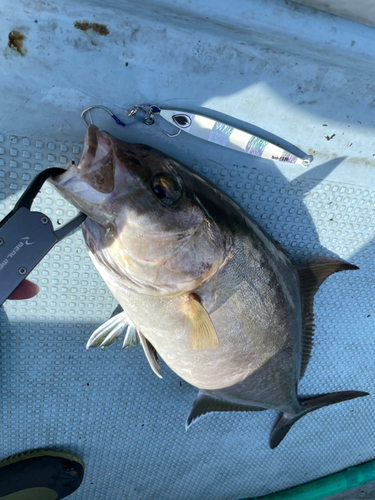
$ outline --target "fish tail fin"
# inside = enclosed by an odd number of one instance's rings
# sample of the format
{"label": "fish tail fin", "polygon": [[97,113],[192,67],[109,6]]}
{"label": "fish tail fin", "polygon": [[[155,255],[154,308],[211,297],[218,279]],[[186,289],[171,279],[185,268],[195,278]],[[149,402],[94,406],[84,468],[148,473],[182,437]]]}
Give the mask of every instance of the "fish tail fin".
{"label": "fish tail fin", "polygon": [[301,402],[301,411],[298,415],[293,414],[283,413],[277,422],[270,436],[270,448],[272,449],[276,448],[288,432],[294,423],[300,419],[301,417],[310,412],[321,408],[330,405],[369,395],[367,392],[357,391],[345,391],[341,392],[338,392],[326,394],[308,399]]}

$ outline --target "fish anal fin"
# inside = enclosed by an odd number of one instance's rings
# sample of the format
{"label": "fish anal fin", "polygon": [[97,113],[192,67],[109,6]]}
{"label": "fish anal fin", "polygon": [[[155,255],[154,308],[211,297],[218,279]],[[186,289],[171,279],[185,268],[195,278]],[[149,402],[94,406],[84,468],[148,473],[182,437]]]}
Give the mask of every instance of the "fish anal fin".
{"label": "fish anal fin", "polygon": [[138,335],[146,357],[149,363],[152,370],[158,378],[162,378],[159,365],[157,356],[157,352],[156,350],[150,342],[146,339],[142,333],[138,330]]}
{"label": "fish anal fin", "polygon": [[209,413],[213,412],[242,411],[240,412],[249,411],[262,411],[266,408],[255,407],[243,405],[241,404],[228,402],[204,393],[203,391],[199,391],[192,408],[190,412],[185,425],[186,429],[192,425],[196,420],[205,415]]}
{"label": "fish anal fin", "polygon": [[342,392],[338,392],[321,395],[301,402],[301,412],[296,415],[292,415],[285,413],[280,417],[271,433],[270,440],[270,445],[271,449],[276,448],[290,429],[293,424],[306,414],[310,412],[326,406],[338,403],[369,395],[367,392],[357,391],[344,391]]}
{"label": "fish anal fin", "polygon": [[201,303],[200,298],[194,293],[190,293],[187,299],[187,319],[190,347],[195,350],[218,349],[220,348],[219,340],[214,326],[206,310]]}
{"label": "fish anal fin", "polygon": [[356,266],[339,260],[325,258],[308,264],[304,266],[297,267],[299,278],[302,301],[303,323],[302,346],[301,369],[300,379],[302,378],[305,372],[310,359],[313,342],[314,328],[313,299],[321,284],[332,274],[346,270],[355,270],[360,269]]}

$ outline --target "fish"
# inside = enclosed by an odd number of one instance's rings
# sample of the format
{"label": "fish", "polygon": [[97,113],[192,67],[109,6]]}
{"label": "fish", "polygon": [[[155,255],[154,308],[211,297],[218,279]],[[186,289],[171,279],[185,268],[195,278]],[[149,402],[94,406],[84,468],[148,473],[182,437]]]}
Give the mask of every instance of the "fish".
{"label": "fish", "polygon": [[141,344],[153,372],[160,378],[159,356],[182,379],[199,389],[186,423],[186,429],[202,416],[216,412],[277,410],[279,416],[270,434],[269,445],[273,449],[280,443],[294,423],[307,413],[325,406],[369,395],[362,391],[344,391],[304,398],[298,396],[298,383],[305,373],[312,351],[314,327],[313,299],[320,285],[334,272],[359,269],[354,265],[335,259],[322,259],[299,266],[294,265],[285,249],[259,226],[253,218],[228,196],[202,176],[163,153],[146,145],[126,143],[90,124],[87,131],[82,156],[78,165],[70,165],[66,172],[51,179],[52,184],[62,196],[88,216],[81,227],[88,252],[95,266],[122,309],[90,337],[86,347],[104,347],[111,344],[125,331],[124,347]]}

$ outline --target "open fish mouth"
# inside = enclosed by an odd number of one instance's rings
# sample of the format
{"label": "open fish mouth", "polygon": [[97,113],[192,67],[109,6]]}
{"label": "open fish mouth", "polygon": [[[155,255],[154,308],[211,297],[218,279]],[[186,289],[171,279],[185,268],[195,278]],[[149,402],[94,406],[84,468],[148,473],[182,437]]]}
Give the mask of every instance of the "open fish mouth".
{"label": "open fish mouth", "polygon": [[108,201],[113,195],[115,188],[115,156],[113,142],[111,136],[105,132],[99,131],[96,126],[90,125],[87,130],[82,155],[78,165],[70,164],[65,172],[56,176],[50,178],[49,181],[57,191],[73,205],[95,221],[104,226],[113,221],[115,217],[112,208],[106,209]]}
{"label": "open fish mouth", "polygon": [[55,177],[51,180],[59,184],[63,184],[69,179],[76,177],[85,182],[91,187],[100,193],[107,194],[111,193],[114,189],[115,184],[114,175],[113,147],[111,137],[105,132],[99,131],[95,125],[90,125],[86,133],[83,151],[79,164],[77,166],[73,164],[69,165],[66,172]]}

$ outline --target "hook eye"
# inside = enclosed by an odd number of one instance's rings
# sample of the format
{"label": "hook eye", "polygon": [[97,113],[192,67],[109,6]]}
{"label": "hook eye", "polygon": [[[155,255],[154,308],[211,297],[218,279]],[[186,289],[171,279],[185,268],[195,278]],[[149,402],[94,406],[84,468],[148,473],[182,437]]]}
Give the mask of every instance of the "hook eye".
{"label": "hook eye", "polygon": [[155,123],[155,120],[151,117],[149,117],[141,121],[143,122],[143,123],[147,125],[151,125]]}

